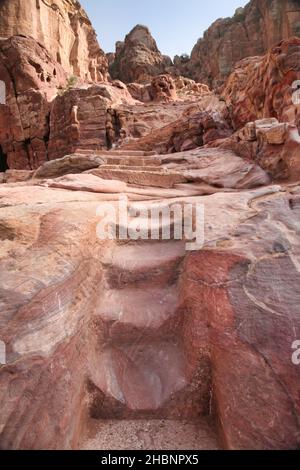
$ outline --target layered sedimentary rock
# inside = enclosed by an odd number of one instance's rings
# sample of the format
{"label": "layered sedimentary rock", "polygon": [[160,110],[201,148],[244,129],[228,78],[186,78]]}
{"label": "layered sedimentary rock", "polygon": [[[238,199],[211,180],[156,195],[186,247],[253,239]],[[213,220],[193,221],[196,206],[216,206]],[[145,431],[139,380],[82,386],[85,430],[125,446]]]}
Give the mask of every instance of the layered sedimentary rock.
{"label": "layered sedimentary rock", "polygon": [[237,64],[235,69],[228,79],[222,94],[226,102],[229,109],[230,119],[236,129],[242,127],[248,122],[257,119],[271,117],[276,118],[281,121],[289,122],[293,124],[298,122],[300,110],[300,100],[298,99],[297,88],[300,78],[300,38],[290,38],[289,40],[283,41],[278,44],[274,47],[263,57],[253,57],[245,59]]}
{"label": "layered sedimentary rock", "polygon": [[102,81],[106,79],[108,74],[108,66],[106,56],[99,46],[95,32],[86,14],[77,0],[27,0],[0,0],[0,37],[5,38],[16,35],[31,36],[47,48],[53,59],[62,65],[68,75],[75,75],[87,80],[96,81]]}
{"label": "layered sedimentary rock", "polygon": [[128,87],[118,80],[95,85],[88,84],[82,81],[73,84],[69,82],[66,72],[59,63],[55,62],[45,48],[31,38],[16,36],[0,42],[0,80],[4,80],[6,87],[6,104],[1,106],[0,129],[1,169],[34,169],[49,159],[54,159],[74,152],[78,149],[87,149],[96,150],[107,149],[127,139],[141,137],[176,120],[191,109],[205,109],[211,100],[217,99],[209,92],[207,87],[182,78],[174,80],[168,75],[154,77],[149,85],[134,84]]}
{"label": "layered sedimentary rock", "polygon": [[128,138],[125,142],[120,145],[121,148],[131,150],[141,150],[145,151],[154,150],[159,153],[169,153],[182,151],[196,148],[221,139],[231,136],[232,129],[223,116],[222,106],[215,100],[216,110],[219,104],[220,110],[216,111],[209,110],[201,111],[191,108],[191,110],[172,122],[151,131],[137,138]]}
{"label": "layered sedimentary rock", "polygon": [[[124,422],[136,430],[141,419],[147,419],[146,431],[138,440],[139,445],[150,449],[153,429],[150,425],[152,419],[164,419],[166,427],[185,433],[176,420],[199,423],[201,434],[192,433],[190,444],[198,448],[259,449],[295,449],[299,444],[299,373],[292,361],[292,344],[299,336],[299,245],[296,237],[299,218],[299,187],[262,186],[269,183],[267,174],[255,164],[249,164],[229,151],[204,149],[163,156],[114,151],[88,157],[86,167],[81,156],[45,163],[44,169],[24,185],[0,185],[1,209],[1,280],[2,292],[1,339],[6,347],[6,364],[0,368],[1,398],[0,447],[4,449],[49,449],[104,448],[109,432],[110,448],[115,446],[123,433]],[[158,207],[164,210],[174,202],[205,205],[204,247],[193,252],[186,251],[186,241],[174,240],[174,221],[161,222],[170,227],[170,239],[102,240],[96,227],[105,215],[104,202],[117,200],[120,193],[127,195],[133,209],[140,210],[143,200],[148,211]],[[159,188],[153,177],[153,166],[160,173],[169,177],[169,188]],[[132,211],[126,220],[111,221],[124,231],[133,227],[134,217]],[[166,450],[175,443],[167,443],[167,432],[164,426],[160,442]],[[139,182],[124,182],[133,173],[145,175]],[[177,171],[187,181],[179,183],[172,178]],[[102,170],[124,176],[116,181]],[[94,164],[98,169],[85,170]]]}
{"label": "layered sedimentary rock", "polygon": [[232,150],[245,159],[255,161],[271,175],[274,180],[298,181],[300,177],[300,137],[296,126],[286,123],[279,123],[275,118],[259,120],[247,123],[245,127],[228,138],[213,141],[207,144],[210,147],[215,147]]}
{"label": "layered sedimentary rock", "polygon": [[67,76],[61,65],[54,60],[44,47],[31,38],[17,36],[0,42],[0,80],[4,81],[6,90],[6,97],[5,104],[0,104],[0,148],[2,168],[28,169],[37,167],[47,159],[47,151],[50,129],[49,123],[50,119],[51,103],[60,87],[65,88],[67,81]]}
{"label": "layered sedimentary rock", "polygon": [[252,0],[243,8],[239,8],[232,18],[218,19],[206,32],[203,38],[199,39],[192,52],[190,62],[177,60],[177,68],[183,72],[188,73],[191,78],[215,87],[223,83],[237,62],[247,57],[252,56],[262,55],[277,43],[292,36],[300,36],[300,5],[298,0]]}
{"label": "layered sedimentary rock", "polygon": [[[126,79],[143,81],[126,85],[119,80],[94,84],[88,83],[99,71],[92,58],[82,33],[95,37],[77,2],[64,0],[57,4],[37,0],[32,13],[42,13],[49,23],[37,24],[37,36],[53,23],[61,30],[66,44],[70,46],[64,27],[69,21],[78,33],[74,54],[65,68],[34,38],[18,36],[0,40],[0,79],[6,84],[6,103],[0,106],[0,320],[0,449],[109,449],[116,448],[159,449],[297,449],[300,445],[299,361],[300,315],[299,265],[300,167],[299,104],[294,95],[299,78],[299,39],[292,38],[277,45],[264,57],[253,57],[238,64],[219,99],[208,87],[185,77],[172,77],[164,72],[170,61],[164,59],[146,28],[137,26],[124,43],[117,44],[116,61]],[[255,4],[262,13],[272,11],[274,23],[265,33],[267,40],[296,28],[299,8],[289,9],[298,2],[252,2],[243,10],[239,10],[224,35],[233,33],[233,21],[240,25],[245,21],[250,33],[257,24]],[[0,20],[8,28],[15,28],[12,19],[19,2],[0,2],[8,17]],[[68,79],[70,63],[84,79],[74,83]],[[226,56],[231,46],[226,42],[224,71],[234,58]],[[262,32],[257,30],[253,41],[258,45]],[[82,63],[80,47],[86,48]],[[88,77],[80,74],[89,67]]]}
{"label": "layered sedimentary rock", "polygon": [[53,104],[50,119],[50,129],[48,151],[49,159],[53,159],[64,156],[80,148],[87,149],[97,150],[110,148],[113,142],[117,140],[120,136],[120,126],[117,119],[117,112],[113,109],[125,104],[133,106],[135,102],[127,90],[125,86],[120,87],[119,84],[108,84],[96,85],[91,87],[78,89],[78,88],[73,89],[56,98]]}
{"label": "layered sedimentary rock", "polygon": [[118,42],[116,46],[116,51],[114,59],[109,68],[112,77],[121,80],[126,83],[135,82],[144,83],[151,82],[152,77],[166,72],[168,68],[172,66],[172,62],[170,58],[162,55],[158,48],[156,43],[149,30],[146,26],[138,25],[126,36],[124,42]]}
{"label": "layered sedimentary rock", "polygon": [[181,76],[175,77],[169,74],[165,74],[161,75],[158,75],[152,78],[151,82],[147,84],[133,83],[129,83],[127,86],[128,90],[136,100],[146,103],[155,101],[156,102],[189,101],[187,100],[196,101],[200,101],[205,97],[210,95],[213,96],[207,85],[198,83],[193,80]]}
{"label": "layered sedimentary rock", "polygon": [[100,84],[93,86],[78,82],[75,89],[69,85],[67,74],[60,64],[53,60],[47,50],[33,39],[19,36],[14,36],[7,40],[0,40],[0,80],[4,81],[6,90],[6,99],[5,104],[0,104],[0,136],[1,170],[12,169],[35,169],[47,160],[63,156],[74,151],[77,147],[102,148],[108,149],[114,127],[111,122],[114,118],[113,106],[117,107],[125,103],[133,106],[135,102],[123,84]]}

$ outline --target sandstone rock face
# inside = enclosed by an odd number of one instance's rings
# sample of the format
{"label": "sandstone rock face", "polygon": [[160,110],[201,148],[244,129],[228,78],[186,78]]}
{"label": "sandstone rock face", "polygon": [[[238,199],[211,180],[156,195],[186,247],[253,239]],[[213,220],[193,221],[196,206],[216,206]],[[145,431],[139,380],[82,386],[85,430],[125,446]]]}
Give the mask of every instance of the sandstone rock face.
{"label": "sandstone rock face", "polygon": [[[222,98],[190,78],[171,76],[175,68],[159,52],[147,29],[139,26],[117,47],[115,62],[125,79],[143,82],[126,84],[119,80],[90,84],[89,80],[99,79],[98,45],[89,49],[95,37],[77,1],[62,0],[58,3],[37,0],[32,9],[36,35],[52,30],[54,53],[57,43],[55,24],[69,47],[72,41],[66,31],[76,32],[69,63],[62,65],[36,39],[20,36],[0,40],[0,79],[6,83],[6,103],[0,105],[0,449],[151,449],[157,446],[162,450],[185,449],[296,449],[300,447],[300,367],[294,357],[294,344],[300,340],[300,224],[300,137],[298,131],[300,115],[294,94],[299,78],[299,39],[292,38],[271,49],[267,56],[244,59],[229,78]],[[234,20],[225,20],[225,36],[244,23],[258,45],[263,30],[268,41],[282,29],[297,27],[298,2],[251,1],[245,10],[238,10]],[[1,25],[13,29],[21,12],[20,24],[27,27],[26,6],[15,12],[21,2],[0,2]],[[221,60],[222,75],[232,59],[228,41],[223,52],[219,36],[211,62],[224,53],[228,64]],[[272,12],[272,27],[258,29],[256,5],[263,16]],[[90,72],[75,84],[67,79],[70,67]],[[178,58],[176,64],[189,68],[187,58]]]}
{"label": "sandstone rock face", "polygon": [[201,101],[204,97],[213,96],[213,95],[207,85],[198,83],[193,80],[181,76],[175,77],[169,74],[165,74],[153,77],[150,84],[130,83],[127,86],[128,90],[134,99],[146,103],[153,101],[159,102],[159,101],[163,102],[178,101],[178,100],[185,101]]}
{"label": "sandstone rock face", "polygon": [[174,80],[172,79],[170,75],[159,75],[161,76],[154,77],[151,83],[151,88],[150,95],[154,102],[155,101],[166,102],[171,101],[175,101],[177,98],[176,88]]}
{"label": "sandstone rock face", "polygon": [[61,65],[54,61],[46,49],[31,38],[17,36],[0,42],[0,80],[5,81],[6,91],[6,105],[0,105],[0,147],[1,161],[5,162],[5,167],[17,169],[27,169],[36,168],[47,159],[47,149],[50,130],[49,123],[50,119],[51,103],[57,93],[58,87],[65,87],[67,76]]}
{"label": "sandstone rock face", "polygon": [[300,100],[298,104],[293,98],[296,91],[294,84],[300,79],[300,38],[290,38],[289,40],[283,41],[271,49],[268,54],[262,57],[253,57],[244,60],[237,64],[235,69],[228,79],[222,93],[230,110],[230,118],[235,128],[239,128],[245,125],[247,122],[262,118],[273,117],[281,121],[296,123],[300,112]]}
{"label": "sandstone rock face", "polygon": [[227,137],[231,136],[232,132],[231,128],[223,117],[222,112],[212,111],[192,111],[188,114],[184,115],[170,123],[144,135],[139,138],[131,139],[121,144],[121,148],[131,150],[142,150],[147,151],[155,149],[159,153],[170,153],[193,149]]}
{"label": "sandstone rock face", "polygon": [[300,176],[300,137],[296,126],[285,123],[280,123],[274,118],[269,119],[264,119],[249,123],[242,129],[229,138],[211,142],[206,146],[213,147],[217,147],[232,150],[245,159],[255,161],[272,176],[274,180],[298,181]]}
{"label": "sandstone rock face", "polygon": [[115,113],[112,106],[117,107],[125,103],[133,106],[135,102],[124,84],[116,82],[100,84],[93,86],[81,82],[77,83],[77,88],[69,87],[66,73],[60,64],[54,61],[44,47],[37,43],[34,39],[17,36],[0,42],[0,80],[4,80],[6,87],[6,105],[0,105],[0,161],[4,171],[8,168],[13,169],[36,169],[47,160],[61,157],[74,152],[77,148],[106,149],[111,145],[111,141],[117,140],[118,126],[115,120]]}
{"label": "sandstone rock face", "polygon": [[170,58],[162,55],[158,49],[157,45],[148,28],[138,24],[126,37],[124,42],[117,43],[116,48],[116,53],[114,59],[109,68],[111,76],[121,80],[126,83],[134,82],[143,83],[151,82],[153,76],[159,75],[165,73],[168,67],[172,66],[172,62]]}
{"label": "sandstone rock face", "polygon": [[46,161],[74,153],[79,150],[106,150],[129,139],[142,137],[176,120],[192,109],[204,109],[217,98],[204,86],[179,77],[175,82],[170,75],[154,77],[149,85],[132,84],[128,89],[125,84],[117,80],[92,86],[83,82],[79,82],[73,86],[68,85],[67,75],[59,64],[53,60],[44,48],[31,38],[17,36],[0,42],[0,80],[5,81],[7,98],[5,105],[0,105],[2,112],[0,118],[0,133],[1,169],[36,169]]}
{"label": "sandstone rock face", "polygon": [[74,152],[79,149],[90,149],[94,150],[107,149],[120,137],[120,126],[115,109],[124,104],[128,104],[132,106],[135,102],[127,90],[124,86],[120,88],[118,84],[107,84],[95,85],[90,87],[76,88],[70,90],[55,99],[52,107],[50,119],[50,130],[48,150],[49,159],[55,159]]}
{"label": "sandstone rock face", "polygon": [[[147,449],[151,448],[152,419],[165,419],[160,445],[167,449],[179,441],[166,442],[167,429],[176,429],[179,436],[189,430],[192,448],[216,449],[220,446],[230,449],[293,449],[299,447],[299,368],[291,362],[291,344],[300,335],[299,314],[299,245],[296,237],[299,219],[299,187],[262,186],[269,183],[267,176],[257,165],[247,163],[232,153],[216,149],[204,149],[163,156],[117,151],[103,152],[99,170],[113,166],[125,175],[137,171],[152,175],[154,166],[160,171],[185,175],[186,183],[175,183],[168,189],[159,188],[151,178],[146,186],[101,178],[92,170],[83,173],[83,159],[77,156],[44,165],[44,174],[50,177],[46,180],[34,178],[19,184],[0,185],[1,286],[2,290],[1,339],[6,345],[7,363],[0,368],[1,395],[0,448],[5,449],[38,449],[115,448],[120,439],[125,439],[124,423],[135,431],[141,419],[147,420],[147,431],[138,442]],[[167,223],[170,229],[170,239],[103,240],[97,237],[97,225],[104,215],[105,202],[116,203],[119,193],[128,195],[132,209],[141,210],[142,200],[148,212],[157,206],[164,210],[175,202],[203,204],[205,209],[204,244],[202,251],[186,252],[185,240],[175,240],[171,218]],[[134,217],[132,211],[128,219],[115,221],[117,231],[133,227]],[[198,423],[199,429],[181,427],[177,422]],[[54,172],[62,168],[69,174],[56,178]],[[96,156],[87,158],[89,164],[100,163]]]}
{"label": "sandstone rock face", "polygon": [[31,36],[44,46],[52,56],[53,60],[61,64],[68,75],[75,75],[83,79],[93,81],[101,81],[106,80],[108,73],[108,65],[104,52],[100,49],[95,32],[86,14],[78,1],[72,0],[31,0],[24,1],[20,0],[0,0],[0,37],[5,38],[17,35]]}
{"label": "sandstone rock face", "polygon": [[186,61],[181,62],[177,60],[177,68],[186,74],[188,69],[189,76],[197,81],[205,83],[212,87],[216,87],[224,82],[237,62],[247,57],[252,56],[262,55],[277,43],[292,36],[300,36],[300,6],[298,0],[252,0],[243,8],[239,8],[233,18],[221,19],[217,20],[207,31],[194,47],[187,67]]}

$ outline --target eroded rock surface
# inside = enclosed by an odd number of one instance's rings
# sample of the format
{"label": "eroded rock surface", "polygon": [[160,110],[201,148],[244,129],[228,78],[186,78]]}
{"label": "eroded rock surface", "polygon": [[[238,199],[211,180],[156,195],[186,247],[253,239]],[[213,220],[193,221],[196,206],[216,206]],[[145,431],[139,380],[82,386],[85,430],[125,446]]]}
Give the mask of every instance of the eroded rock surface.
{"label": "eroded rock surface", "polygon": [[195,46],[188,61],[177,62],[177,68],[194,79],[214,87],[223,84],[237,62],[247,57],[262,55],[276,44],[293,36],[300,36],[300,6],[297,0],[252,0],[243,8],[238,8],[233,18],[219,19],[214,22]]}
{"label": "eroded rock surface", "polygon": [[[14,35],[18,28],[34,27],[37,39],[19,36],[0,40],[0,79],[6,83],[6,103],[0,106],[0,445],[0,449],[110,449],[114,448],[173,449],[297,449],[300,445],[300,368],[293,359],[293,343],[300,339],[300,185],[300,164],[299,107],[293,98],[294,84],[299,78],[299,40],[294,38],[281,42],[264,57],[251,57],[239,63],[227,82],[221,98],[204,85],[177,74],[181,63],[188,74],[188,58],[175,59],[175,65],[161,55],[147,28],[138,25],[108,59],[117,79],[94,84],[106,78],[105,63],[90,24],[78,3],[72,0],[25,2],[2,0],[0,28]],[[242,45],[236,55],[261,50],[278,37],[297,32],[298,2],[253,1],[229,20],[218,21],[198,45],[194,54],[212,41],[210,56],[200,55],[209,73],[207,82],[222,81],[237,58],[228,37]],[[56,31],[61,32],[66,48],[61,52]],[[69,80],[70,69],[80,77],[77,84]],[[33,20],[28,22],[28,5],[32,5]],[[189,207],[195,208],[193,213],[181,213]]]}
{"label": "eroded rock surface", "polygon": [[[299,446],[299,376],[297,366],[291,362],[291,344],[299,335],[299,216],[298,211],[299,187],[268,186],[268,179],[258,167],[221,150],[206,149],[164,156],[112,151],[86,160],[88,165],[100,164],[99,169],[86,171],[79,156],[51,162],[30,180],[19,184],[2,184],[0,188],[1,208],[1,276],[2,296],[1,339],[6,343],[7,363],[0,371],[2,402],[0,444],[2,448],[105,448],[108,429],[101,425],[101,419],[120,420],[152,419],[191,420],[200,424],[208,414],[216,419],[208,431],[194,435],[199,448],[215,448],[216,444],[232,449],[287,449]],[[97,225],[104,215],[100,210],[105,201],[117,205],[119,194],[127,194],[132,205],[139,207],[142,200],[148,209],[186,203],[203,204],[205,209],[205,239],[202,251],[188,252],[184,241],[175,240],[170,220],[170,240],[102,240],[97,237]],[[186,181],[163,190],[151,177],[146,186],[142,181],[114,181],[111,176],[104,179],[102,171],[109,166],[112,172],[153,174],[153,170],[185,176]],[[127,229],[135,220],[117,223],[117,231]],[[151,449],[151,434],[157,431],[149,428],[149,440],[144,446]],[[98,420],[102,431],[94,431]],[[62,170],[68,174],[56,178]],[[117,433],[115,445],[120,441]]]}
{"label": "eroded rock surface", "polygon": [[162,74],[166,72],[168,67],[172,66],[172,62],[170,58],[163,56],[159,50],[155,41],[147,27],[142,25],[137,25],[126,37],[124,42],[118,42],[116,46],[116,51],[114,59],[109,68],[111,76],[116,79],[119,79],[126,83],[134,82],[143,83],[149,83],[154,76]]}
{"label": "eroded rock surface", "polygon": [[296,100],[297,86],[296,86],[300,77],[300,38],[295,37],[281,42],[271,49],[268,54],[262,57],[252,57],[244,60],[237,64],[235,70],[230,76],[222,93],[230,111],[230,117],[235,128],[239,128],[247,123],[256,119],[271,117],[283,121],[294,123],[298,122],[300,106],[300,100]]}
{"label": "eroded rock surface", "polygon": [[108,64],[104,52],[100,49],[95,32],[85,12],[78,1],[72,0],[31,0],[0,0],[0,37],[5,38],[18,35],[30,36],[47,48],[52,58],[62,66],[69,76],[75,75],[84,79],[94,81],[102,81],[108,78]]}
{"label": "eroded rock surface", "polygon": [[298,181],[300,174],[300,160],[299,156],[300,146],[300,138],[297,127],[286,122],[281,123],[275,118],[266,118],[252,122],[248,122],[246,126],[238,131],[228,138],[212,142],[207,145],[209,147],[215,147],[232,150],[245,159],[255,161],[272,176],[274,180]]}
{"label": "eroded rock surface", "polygon": [[6,104],[0,104],[0,145],[1,153],[5,156],[7,167],[13,169],[29,169],[37,167],[47,159],[47,148],[50,129],[49,124],[51,107],[51,103],[57,93],[59,87],[65,87],[67,82],[67,76],[61,65],[54,61],[51,56],[44,47],[37,43],[34,39],[17,36],[0,42],[0,80],[4,81],[6,89]]}

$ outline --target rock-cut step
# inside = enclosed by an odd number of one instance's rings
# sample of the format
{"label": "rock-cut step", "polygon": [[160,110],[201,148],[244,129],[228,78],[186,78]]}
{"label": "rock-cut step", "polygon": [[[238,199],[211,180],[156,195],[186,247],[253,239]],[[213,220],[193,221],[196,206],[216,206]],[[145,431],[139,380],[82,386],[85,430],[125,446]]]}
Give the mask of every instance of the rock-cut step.
{"label": "rock-cut step", "polygon": [[106,156],[122,156],[120,157],[126,156],[141,157],[154,156],[158,154],[154,151],[149,151],[127,150],[120,150],[116,149],[108,150],[95,150],[91,148],[86,147],[82,147],[77,149],[74,153],[80,154],[84,154]]}
{"label": "rock-cut step", "polygon": [[[170,211],[165,213],[156,212],[153,217],[148,215],[147,217],[133,217],[127,216],[127,220],[115,223],[114,221],[111,222],[111,226],[115,231],[118,236],[117,243],[121,245],[127,244],[127,245],[131,244],[156,243],[159,241],[164,242],[170,242],[170,240],[184,240],[184,221],[181,214],[176,215]],[[127,234],[129,240],[123,240],[122,238],[123,234]],[[130,239],[131,231],[134,233],[134,239]]]}
{"label": "rock-cut step", "polygon": [[[113,345],[109,343],[101,352],[98,357],[98,367],[94,369],[91,378],[94,385],[99,391],[99,405],[95,397],[93,405],[93,418],[99,417],[96,410],[99,410],[100,415],[109,419],[122,409],[125,416],[134,416],[143,413],[150,413],[153,417],[160,413],[172,398],[179,392],[185,389],[188,384],[186,374],[185,353],[179,341],[175,339],[163,340],[159,338],[154,341],[148,341],[141,334],[128,344]],[[110,406],[106,409],[102,396],[111,402]]]}
{"label": "rock-cut step", "polygon": [[160,167],[162,162],[161,163],[161,158],[158,156],[145,156],[147,157],[139,156],[112,156],[106,155],[108,156],[103,156],[103,157],[107,163],[107,164],[116,165],[120,165],[144,167],[147,169],[150,167]]}
{"label": "rock-cut step", "polygon": [[178,276],[180,264],[184,258],[186,253],[184,241],[171,241],[168,243],[161,243],[129,245],[116,245],[115,248],[102,259],[102,263],[106,270],[105,277],[110,288],[123,288],[127,285],[134,284],[140,284],[148,286],[166,286],[174,283]]}
{"label": "rock-cut step", "polygon": [[213,424],[210,419],[201,418],[196,421],[162,420],[90,420],[88,424],[88,429],[86,434],[79,446],[81,450],[96,450],[100,451],[113,450],[175,450],[216,450],[220,449],[216,432]]}
{"label": "rock-cut step", "polygon": [[176,314],[180,308],[178,296],[178,289],[176,285],[164,287],[139,289],[135,287],[120,289],[111,289],[104,292],[96,308],[96,317],[100,318],[104,323],[108,325],[108,336],[110,340],[114,344],[125,341],[129,342],[134,341],[139,333],[143,333],[144,338],[153,338],[170,336],[175,334],[175,324]]}
{"label": "rock-cut step", "polygon": [[133,171],[128,169],[124,170],[120,169],[107,169],[100,167],[96,169],[88,172],[104,179],[115,180],[119,180],[131,185],[142,186],[157,187],[162,188],[169,189],[174,187],[174,185],[187,182],[187,179],[179,173],[171,172],[165,170],[160,173],[153,171],[146,171],[146,169],[142,169],[139,171]]}

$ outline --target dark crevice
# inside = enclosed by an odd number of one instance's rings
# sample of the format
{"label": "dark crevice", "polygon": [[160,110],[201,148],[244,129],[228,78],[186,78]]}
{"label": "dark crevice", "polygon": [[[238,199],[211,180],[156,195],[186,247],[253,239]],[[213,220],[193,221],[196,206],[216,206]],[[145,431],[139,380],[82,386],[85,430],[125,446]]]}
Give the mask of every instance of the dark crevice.
{"label": "dark crevice", "polygon": [[0,147],[0,172],[4,172],[9,169],[7,162],[7,156],[3,151],[1,145]]}
{"label": "dark crevice", "polygon": [[26,152],[27,158],[27,159],[30,165],[30,153],[31,139],[29,138],[27,139],[23,142],[23,147]]}
{"label": "dark crevice", "polygon": [[120,139],[120,136],[121,126],[118,114],[114,109],[110,108],[107,110],[106,129],[106,134],[107,148],[108,150],[112,149],[113,145]]}
{"label": "dark crevice", "polygon": [[46,116],[47,133],[44,135],[43,140],[45,144],[46,156],[46,160],[49,160],[48,155],[48,147],[50,136],[50,111]]}

